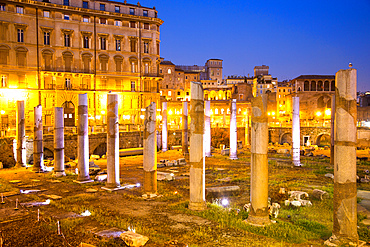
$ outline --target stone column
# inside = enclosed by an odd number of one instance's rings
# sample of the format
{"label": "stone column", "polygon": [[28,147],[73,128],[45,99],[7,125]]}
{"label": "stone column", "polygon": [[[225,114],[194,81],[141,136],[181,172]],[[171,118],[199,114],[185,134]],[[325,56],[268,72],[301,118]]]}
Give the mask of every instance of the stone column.
{"label": "stone column", "polygon": [[292,97],[293,110],[292,119],[292,161],[294,166],[301,166],[300,159],[300,117],[299,113],[300,109],[299,104],[299,97]]}
{"label": "stone column", "polygon": [[202,210],[206,209],[205,192],[205,166],[203,145],[204,123],[204,101],[203,99],[204,95],[202,85],[200,82],[191,82],[191,90],[190,113],[191,122],[190,125],[190,153],[189,157],[190,169],[190,196],[189,209],[194,210]]}
{"label": "stone column", "polygon": [[265,94],[258,97],[252,98],[252,111],[251,134],[251,181],[250,192],[251,208],[247,222],[253,225],[262,226],[270,224],[268,206],[268,160],[267,156],[268,150],[268,128],[267,105],[267,95]]}
{"label": "stone column", "polygon": [[249,146],[250,145],[249,140],[249,118],[248,109],[247,111],[245,125],[245,141],[244,145],[247,146]]}
{"label": "stone column", "polygon": [[34,149],[33,158],[34,161],[33,170],[43,172],[45,169],[44,164],[43,143],[43,134],[42,113],[42,107],[43,106],[39,105],[35,107],[34,108],[34,138],[33,145]]}
{"label": "stone column", "polygon": [[331,102],[331,135],[330,154],[330,164],[334,166],[334,139],[335,134],[334,130],[335,122],[335,93],[332,97]]}
{"label": "stone column", "polygon": [[334,158],[334,184],[333,207],[334,214],[333,221],[333,235],[329,241],[339,245],[358,244],[357,221],[357,201],[356,178],[356,148],[357,130],[356,126],[357,118],[356,93],[357,83],[357,70],[352,68],[345,70],[341,70],[336,73],[335,84],[336,88],[335,117],[335,135]]}
{"label": "stone column", "polygon": [[143,157],[144,179],[144,192],[147,194],[153,194],[157,193],[157,155],[156,148],[157,144],[156,133],[156,103],[152,102],[146,109],[145,113],[144,132],[144,142]]}
{"label": "stone column", "polygon": [[88,98],[86,93],[84,94],[79,94],[78,99],[78,124],[77,128],[78,136],[78,175],[77,182],[86,182],[91,181],[89,175],[89,149],[88,126]]}
{"label": "stone column", "polygon": [[233,160],[238,159],[237,154],[237,130],[236,111],[236,99],[232,99],[231,101],[230,112],[230,147],[229,158]]}
{"label": "stone column", "polygon": [[107,101],[107,161],[107,179],[106,188],[115,188],[120,187],[119,158],[119,133],[118,110],[118,94],[108,94]]}
{"label": "stone column", "polygon": [[17,143],[17,150],[16,161],[17,161],[16,165],[17,167],[26,166],[26,148],[25,127],[25,108],[24,101],[17,101],[17,131],[16,135]]}
{"label": "stone column", "polygon": [[55,107],[54,110],[54,118],[55,116],[54,125],[54,175],[57,177],[65,176],[64,161],[64,112],[64,108],[62,107]]}
{"label": "stone column", "polygon": [[205,117],[204,136],[204,147],[205,157],[210,157],[212,156],[211,151],[211,116],[210,101],[205,101]]}
{"label": "stone column", "polygon": [[182,104],[183,108],[182,121],[182,151],[184,156],[186,157],[189,155],[188,144],[188,102],[186,101],[185,100]]}
{"label": "stone column", "polygon": [[162,102],[162,151],[165,152],[168,150],[167,143],[168,134],[167,129],[167,102]]}

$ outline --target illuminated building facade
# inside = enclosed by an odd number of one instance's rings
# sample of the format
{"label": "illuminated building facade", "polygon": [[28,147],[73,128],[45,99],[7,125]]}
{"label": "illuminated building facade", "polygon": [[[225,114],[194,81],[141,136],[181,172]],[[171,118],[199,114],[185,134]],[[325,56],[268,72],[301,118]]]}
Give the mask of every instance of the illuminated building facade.
{"label": "illuminated building facade", "polygon": [[98,126],[105,123],[106,113],[107,92],[113,92],[119,94],[119,120],[122,125],[137,125],[141,120],[141,110],[152,102],[159,104],[159,84],[162,78],[158,76],[159,61],[160,35],[159,27],[164,22],[158,18],[156,9],[131,4],[111,1],[67,0],[20,1],[0,0],[0,87],[1,127],[3,131],[10,130],[15,126],[16,100],[24,100],[26,107],[26,126],[32,126],[33,120],[32,113],[35,106],[41,103],[43,110],[44,127],[53,126],[53,107],[64,107],[65,126],[75,126],[78,94],[88,93],[89,126]]}
{"label": "illuminated building facade", "polygon": [[272,77],[269,73],[269,66],[263,65],[261,66],[255,66],[254,68],[253,89],[253,95],[256,97],[261,95],[264,94],[272,92],[276,92],[277,80],[277,78]]}

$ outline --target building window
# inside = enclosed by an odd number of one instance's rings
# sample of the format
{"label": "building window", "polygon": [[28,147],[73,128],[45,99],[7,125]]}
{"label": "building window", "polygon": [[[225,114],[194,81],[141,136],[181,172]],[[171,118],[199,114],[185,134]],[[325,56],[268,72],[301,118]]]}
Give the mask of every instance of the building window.
{"label": "building window", "polygon": [[16,49],[16,60],[17,66],[21,66],[22,67],[27,66],[27,50],[24,48],[20,47]]}
{"label": "building window", "polygon": [[83,36],[83,48],[89,48],[89,37],[87,36]]}
{"label": "building window", "polygon": [[63,5],[68,6],[69,6],[69,0],[63,0]]}
{"label": "building window", "polygon": [[160,46],[158,42],[157,42],[156,46],[157,50],[156,48],[157,54],[158,56],[160,52]]}
{"label": "building window", "polygon": [[70,15],[68,14],[64,14],[64,20],[70,20]]}
{"label": "building window", "polygon": [[17,32],[17,42],[24,42],[24,30],[22,29],[18,29]]}
{"label": "building window", "polygon": [[43,17],[50,18],[50,11],[43,11]]}
{"label": "building window", "polygon": [[64,52],[63,55],[65,70],[66,72],[70,72],[72,71],[72,67],[73,55],[71,52]]}
{"label": "building window", "polygon": [[83,8],[86,8],[87,10],[88,6],[88,2],[87,1],[83,1]]}
{"label": "building window", "polygon": [[144,53],[149,53],[149,43],[148,42],[144,42]]}
{"label": "building window", "polygon": [[106,24],[107,21],[106,18],[100,18],[100,24]]}
{"label": "building window", "polygon": [[130,21],[130,28],[136,28],[136,22],[134,21]]}
{"label": "building window", "polygon": [[0,11],[5,11],[5,7],[6,5],[2,3],[0,5]]}
{"label": "building window", "polygon": [[120,13],[120,6],[115,6],[115,13]]}
{"label": "building window", "polygon": [[83,16],[83,22],[84,22],[88,23],[89,21],[89,17],[87,16]]}
{"label": "building window", "polygon": [[21,14],[25,13],[24,12],[24,8],[19,6],[17,6],[16,9],[16,13]]}
{"label": "building window", "polygon": [[121,51],[121,40],[120,39],[116,39],[116,51]]}
{"label": "building window", "polygon": [[134,92],[135,90],[135,81],[131,81],[131,91]]}
{"label": "building window", "polygon": [[71,87],[71,83],[70,78],[65,78],[65,89],[69,90],[73,87]]}
{"label": "building window", "polygon": [[100,4],[100,11],[105,11],[105,4]]}
{"label": "building window", "polygon": [[82,56],[83,66],[83,70],[85,73],[89,73],[90,71],[90,67],[91,57],[93,57],[89,54],[83,54]]}
{"label": "building window", "polygon": [[171,91],[168,91],[168,96],[171,96],[172,95]]}
{"label": "building window", "polygon": [[101,50],[106,50],[106,38],[104,37],[100,37],[100,44]]}
{"label": "building window", "polygon": [[168,74],[171,74],[171,69],[168,69]]}
{"label": "building window", "polygon": [[115,26],[122,26],[122,21],[119,20],[115,20]]}
{"label": "building window", "polygon": [[135,15],[135,9],[134,8],[130,8],[130,15]]}
{"label": "building window", "polygon": [[6,75],[2,75],[1,78],[1,82],[0,86],[3,87],[7,87],[7,76]]}
{"label": "building window", "polygon": [[143,10],[143,15],[144,17],[148,17],[148,11],[147,10]]}
{"label": "building window", "polygon": [[68,34],[64,34],[64,46],[66,47],[70,47],[70,35]]}
{"label": "building window", "polygon": [[116,72],[121,72],[122,70],[122,66],[123,58],[119,56],[117,56],[113,59],[115,60],[116,68]]}
{"label": "building window", "polygon": [[149,23],[144,23],[144,29],[150,30],[149,29]]}
{"label": "building window", "polygon": [[50,33],[48,32],[44,32],[44,45],[50,45]]}
{"label": "building window", "polygon": [[131,61],[131,71],[132,73],[136,73],[136,62],[135,61]]}
{"label": "building window", "polygon": [[136,40],[135,39],[131,39],[130,42],[130,48],[131,52],[136,52]]}

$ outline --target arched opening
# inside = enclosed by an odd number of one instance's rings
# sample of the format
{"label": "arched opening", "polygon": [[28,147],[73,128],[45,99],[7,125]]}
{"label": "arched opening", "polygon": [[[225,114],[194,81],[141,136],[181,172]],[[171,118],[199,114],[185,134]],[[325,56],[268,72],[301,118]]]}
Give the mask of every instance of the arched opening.
{"label": "arched opening", "polygon": [[319,108],[323,108],[327,105],[324,103],[324,97],[322,96],[318,98],[317,103],[317,107]]}
{"label": "arched opening", "polygon": [[99,155],[101,157],[102,155],[106,155],[107,151],[107,145],[106,143],[102,143],[100,144],[94,149],[93,154],[95,155]]}
{"label": "arched opening", "polygon": [[317,91],[323,91],[323,82],[322,81],[318,81],[317,86]]}
{"label": "arched opening", "polygon": [[316,145],[320,147],[330,147],[331,143],[331,139],[329,134],[324,134],[326,133],[318,135],[317,139],[316,140]]}
{"label": "arched opening", "polygon": [[329,81],[325,81],[324,84],[324,91],[329,91]]}
{"label": "arched opening", "polygon": [[42,54],[44,62],[44,70],[49,71],[51,71],[53,68],[53,63],[52,65],[53,57],[53,51],[52,51],[48,49],[44,50],[43,49]]}
{"label": "arched opening", "polygon": [[64,109],[64,126],[68,127],[72,127],[75,126],[75,108],[74,104],[71,101],[67,101],[63,103],[62,106]]}
{"label": "arched opening", "polygon": [[292,134],[290,133],[285,133],[281,136],[280,140],[280,144],[282,144],[287,143],[291,145],[292,143]]}
{"label": "arched opening", "polygon": [[331,81],[331,91],[335,91],[335,81]]}
{"label": "arched opening", "polygon": [[311,91],[316,91],[317,90],[316,85],[316,81],[312,81],[311,84]]}
{"label": "arched opening", "polygon": [[305,81],[304,84],[304,91],[309,91],[309,81]]}

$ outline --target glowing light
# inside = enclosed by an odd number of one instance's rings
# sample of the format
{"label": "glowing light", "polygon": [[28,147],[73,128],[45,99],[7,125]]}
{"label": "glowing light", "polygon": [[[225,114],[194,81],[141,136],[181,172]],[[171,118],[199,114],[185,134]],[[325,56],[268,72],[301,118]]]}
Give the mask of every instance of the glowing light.
{"label": "glowing light", "polygon": [[136,183],[136,187],[140,187],[142,185],[140,183]]}
{"label": "glowing light", "polygon": [[96,119],[99,120],[101,119],[101,116],[100,115],[96,115]]}
{"label": "glowing light", "polygon": [[173,113],[171,109],[168,111],[169,116],[170,115],[174,114]]}
{"label": "glowing light", "polygon": [[174,194],[177,194],[179,192],[175,191]]}
{"label": "glowing light", "polygon": [[222,206],[224,206],[224,207],[228,205],[229,203],[228,199],[224,198],[224,200],[223,198],[221,202]]}
{"label": "glowing light", "polygon": [[270,113],[272,114],[273,117],[275,114],[275,112]]}
{"label": "glowing light", "polygon": [[0,112],[2,115],[6,113],[4,112],[6,111],[2,110]]}
{"label": "glowing light", "polygon": [[83,212],[82,211],[81,216],[89,216],[92,214],[87,210]]}
{"label": "glowing light", "polygon": [[146,117],[144,115],[140,115],[140,119],[144,119]]}
{"label": "glowing light", "polygon": [[325,115],[328,116],[332,115],[331,114],[331,109],[326,109],[325,111]]}
{"label": "glowing light", "polygon": [[161,121],[162,120],[162,116],[161,115],[157,115],[157,119]]}
{"label": "glowing light", "polygon": [[316,111],[316,116],[319,117],[323,114],[319,111],[317,113]]}
{"label": "glowing light", "polygon": [[105,115],[105,111],[103,109],[101,112],[102,115]]}
{"label": "glowing light", "polygon": [[267,113],[269,117],[271,114],[270,112]]}

